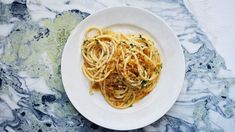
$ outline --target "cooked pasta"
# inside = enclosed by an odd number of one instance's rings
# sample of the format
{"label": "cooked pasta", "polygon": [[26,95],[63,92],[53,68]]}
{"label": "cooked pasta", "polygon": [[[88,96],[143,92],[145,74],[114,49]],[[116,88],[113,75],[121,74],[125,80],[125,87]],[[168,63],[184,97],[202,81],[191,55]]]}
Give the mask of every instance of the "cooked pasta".
{"label": "cooked pasta", "polygon": [[89,79],[90,83],[90,94],[92,94],[93,90],[97,90],[101,92],[107,102],[113,107],[119,109],[127,108],[144,97],[153,90],[156,84],[160,74],[162,67],[162,65],[160,57],[159,52],[156,47],[154,41],[147,37],[140,34],[130,34],[118,33],[106,28],[102,29],[97,27],[91,27],[86,31],[85,35],[85,39],[82,45],[82,54],[84,59],[84,63],[82,67],[83,72],[85,76]]}

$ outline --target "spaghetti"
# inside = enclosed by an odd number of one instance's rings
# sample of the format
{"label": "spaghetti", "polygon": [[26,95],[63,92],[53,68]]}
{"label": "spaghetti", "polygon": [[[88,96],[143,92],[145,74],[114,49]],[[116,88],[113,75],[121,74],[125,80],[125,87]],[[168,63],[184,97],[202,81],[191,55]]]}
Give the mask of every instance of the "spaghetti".
{"label": "spaghetti", "polygon": [[153,90],[156,84],[159,77],[162,66],[160,57],[159,52],[156,48],[154,41],[147,37],[139,34],[129,34],[117,33],[112,31],[108,29],[103,29],[95,27],[91,27],[86,31],[85,35],[85,39],[82,46],[82,54],[84,59],[84,63],[82,67],[83,72],[85,76],[89,79],[90,83],[90,93],[92,94],[93,90],[99,90],[102,94],[107,102],[113,107],[119,109],[130,107],[134,103],[138,101],[144,97]]}

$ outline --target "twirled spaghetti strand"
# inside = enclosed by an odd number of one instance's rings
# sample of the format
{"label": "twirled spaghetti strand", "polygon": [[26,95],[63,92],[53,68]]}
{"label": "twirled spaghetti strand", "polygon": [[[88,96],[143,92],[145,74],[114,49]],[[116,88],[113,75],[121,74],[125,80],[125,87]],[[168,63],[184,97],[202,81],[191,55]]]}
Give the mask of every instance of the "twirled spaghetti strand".
{"label": "twirled spaghetti strand", "polygon": [[105,99],[111,106],[115,108],[122,109],[129,107],[136,102],[145,97],[148,93],[152,91],[156,84],[159,77],[162,65],[159,53],[153,41],[149,38],[145,36],[141,35],[128,34],[116,33],[108,29],[103,29],[96,27],[91,27],[86,31],[85,35],[85,39],[82,46],[82,53],[84,60],[84,64],[82,68],[85,76],[89,79],[90,83],[90,87],[91,93],[94,89],[101,91],[101,92]]}

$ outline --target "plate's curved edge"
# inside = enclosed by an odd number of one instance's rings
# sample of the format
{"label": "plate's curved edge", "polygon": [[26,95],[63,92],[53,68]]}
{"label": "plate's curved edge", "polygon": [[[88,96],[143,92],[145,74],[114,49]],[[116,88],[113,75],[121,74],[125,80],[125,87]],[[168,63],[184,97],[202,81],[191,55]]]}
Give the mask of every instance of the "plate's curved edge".
{"label": "plate's curved edge", "polygon": [[172,107],[176,101],[179,96],[182,89],[185,76],[185,58],[183,52],[183,50],[180,44],[180,43],[171,27],[166,23],[163,19],[149,11],[137,7],[123,6],[118,6],[116,7],[112,7],[101,10],[95,13],[90,15],[79,23],[71,33],[64,47],[62,55],[61,64],[61,72],[62,82],[64,86],[65,91],[73,106],[78,110],[76,106],[72,102],[70,95],[68,93],[68,89],[65,87],[66,83],[64,80],[65,68],[64,70],[65,64],[65,50],[71,40],[75,34],[79,27],[79,26],[84,24],[89,18],[94,16],[97,13],[101,13],[105,11],[111,10],[115,8],[130,8],[140,10],[149,14],[150,14],[155,17],[163,23],[170,31],[174,37],[175,41],[176,40],[180,50],[181,50],[180,54],[182,63],[184,64],[181,70],[182,73],[180,79],[181,77],[181,82],[182,82],[177,94],[171,103],[169,109],[162,113],[166,113],[162,115],[162,116],[148,122],[144,122],[146,123],[141,126],[133,128],[114,128],[106,124],[102,124],[98,123],[91,119],[86,117],[82,112],[78,111],[80,113],[86,118],[92,122],[106,128],[116,130],[129,130],[138,129],[146,126],[156,121],[166,114]]}

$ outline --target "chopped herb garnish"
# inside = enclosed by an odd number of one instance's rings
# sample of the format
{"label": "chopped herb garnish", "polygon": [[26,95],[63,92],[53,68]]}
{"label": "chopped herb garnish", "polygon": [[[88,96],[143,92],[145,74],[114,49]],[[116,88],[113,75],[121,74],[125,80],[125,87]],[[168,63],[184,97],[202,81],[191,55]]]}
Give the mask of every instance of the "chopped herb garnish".
{"label": "chopped herb garnish", "polygon": [[89,41],[87,40],[86,39],[83,43],[85,44],[85,43]]}
{"label": "chopped herb garnish", "polygon": [[141,84],[142,86],[146,86],[147,82],[146,80],[143,80]]}
{"label": "chopped herb garnish", "polygon": [[145,73],[146,72],[142,71],[142,75],[145,75]]}
{"label": "chopped herb garnish", "polygon": [[86,56],[87,54],[87,48],[84,48],[84,52]]}
{"label": "chopped herb garnish", "polygon": [[125,44],[125,41],[119,41],[121,42],[118,44],[122,45],[120,44]]}
{"label": "chopped herb garnish", "polygon": [[146,39],[144,37],[143,38],[141,34],[140,37],[144,42]]}
{"label": "chopped herb garnish", "polygon": [[131,42],[130,46],[133,47],[134,46]]}
{"label": "chopped herb garnish", "polygon": [[159,70],[156,68],[155,70],[155,74],[159,74]]}
{"label": "chopped herb garnish", "polygon": [[147,72],[149,73],[150,72],[150,68],[147,68]]}
{"label": "chopped herb garnish", "polygon": [[145,42],[144,42],[146,47],[149,47],[149,45]]}
{"label": "chopped herb garnish", "polygon": [[145,80],[143,80],[142,83],[145,84],[148,82]]}
{"label": "chopped herb garnish", "polygon": [[107,51],[106,52],[105,50],[104,55],[107,55]]}

